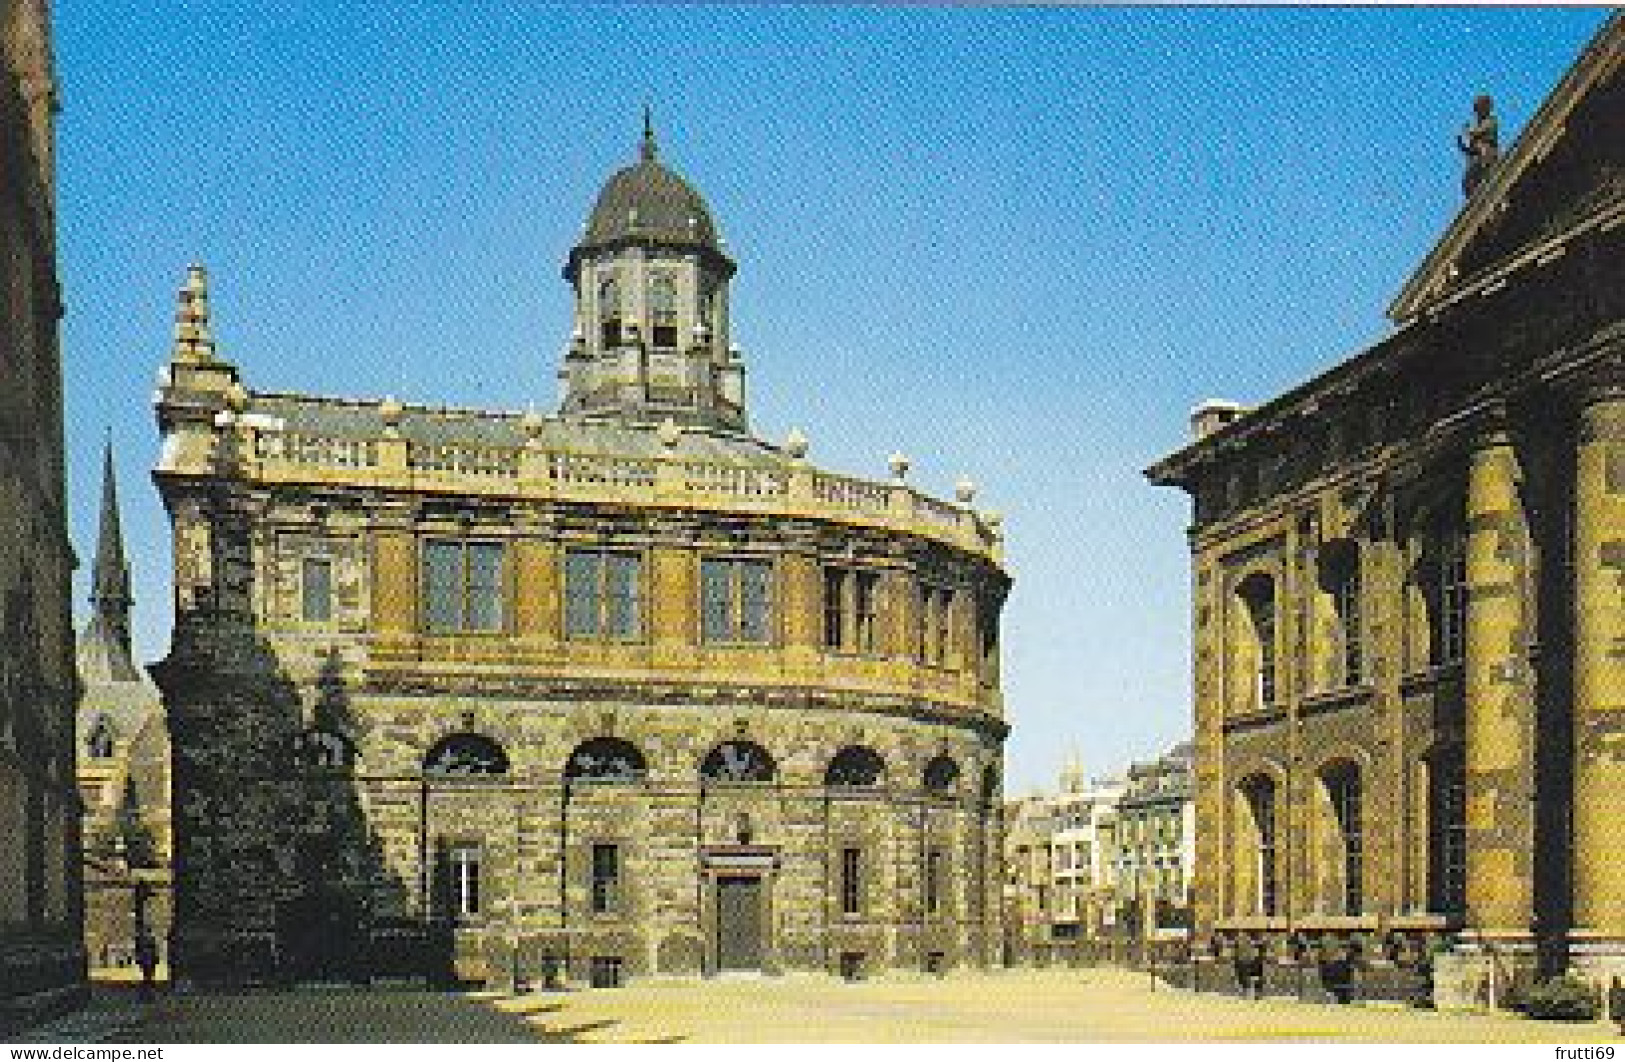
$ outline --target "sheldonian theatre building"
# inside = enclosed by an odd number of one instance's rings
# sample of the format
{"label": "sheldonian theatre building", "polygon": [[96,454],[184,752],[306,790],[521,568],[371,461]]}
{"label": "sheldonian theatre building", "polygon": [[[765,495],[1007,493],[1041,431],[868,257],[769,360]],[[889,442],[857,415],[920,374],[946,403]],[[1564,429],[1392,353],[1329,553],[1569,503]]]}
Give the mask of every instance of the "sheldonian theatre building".
{"label": "sheldonian theatre building", "polygon": [[968,482],[949,503],[913,490],[900,456],[885,483],[832,474],[811,466],[801,434],[775,445],[749,432],[742,361],[729,336],[730,260],[704,199],[661,160],[647,127],[637,161],[609,178],[562,272],[576,299],[557,415],[504,413],[250,390],[212,342],[204,271],[194,266],[181,292],[174,348],[156,401],[163,446],[155,476],[172,522],[176,611],[172,648],[155,669],[174,743],[175,929],[171,956],[178,979],[208,982],[426,974],[482,980],[610,984],[649,973],[810,970],[852,975],[885,968],[944,969],[995,960],[1003,723],[997,623],[1008,588],[998,517],[976,511]]}

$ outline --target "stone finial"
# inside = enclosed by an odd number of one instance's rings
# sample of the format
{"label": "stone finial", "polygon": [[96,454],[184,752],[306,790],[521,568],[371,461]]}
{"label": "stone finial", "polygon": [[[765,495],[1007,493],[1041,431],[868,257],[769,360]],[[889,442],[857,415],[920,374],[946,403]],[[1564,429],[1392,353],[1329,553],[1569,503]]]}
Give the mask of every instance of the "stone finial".
{"label": "stone finial", "polygon": [[963,505],[970,505],[974,500],[977,490],[976,484],[967,476],[959,479],[955,485],[955,495],[956,501]]}
{"label": "stone finial", "polygon": [[385,435],[391,437],[398,435],[400,422],[404,411],[401,403],[392,396],[385,396],[381,402],[379,408],[380,415],[383,422]]}
{"label": "stone finial", "polygon": [[786,452],[792,459],[801,460],[805,458],[809,449],[809,441],[806,435],[798,428],[792,428],[787,435],[784,447]]}
{"label": "stone finial", "polygon": [[888,459],[888,463],[893,479],[899,482],[904,481],[911,466],[909,458],[900,452],[893,452]]}
{"label": "stone finial", "polygon": [[520,425],[529,442],[535,443],[539,440],[543,430],[545,422],[544,418],[535,410],[534,406],[529,406],[521,418]]}
{"label": "stone finial", "polygon": [[228,408],[236,413],[241,413],[247,409],[249,402],[249,394],[246,388],[239,382],[233,381],[227,390],[225,395]]}
{"label": "stone finial", "polygon": [[657,429],[657,437],[662,447],[667,451],[674,451],[680,441],[681,433],[679,427],[672,418],[668,417],[660,423]]}
{"label": "stone finial", "polygon": [[1003,514],[996,510],[987,510],[983,515],[983,521],[994,536],[1003,537]]}
{"label": "stone finial", "polygon": [[198,263],[188,267],[186,279],[178,294],[173,360],[194,363],[206,363],[214,360],[214,346],[210,332],[207,278],[205,268]]}

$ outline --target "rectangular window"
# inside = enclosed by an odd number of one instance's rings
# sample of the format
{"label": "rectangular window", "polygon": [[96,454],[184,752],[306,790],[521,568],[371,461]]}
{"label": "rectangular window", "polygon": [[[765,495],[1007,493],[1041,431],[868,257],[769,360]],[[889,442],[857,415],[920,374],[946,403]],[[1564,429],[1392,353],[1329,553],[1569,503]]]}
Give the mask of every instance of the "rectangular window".
{"label": "rectangular window", "polygon": [[451,913],[456,920],[477,917],[481,912],[481,853],[479,847],[462,845],[450,849],[448,855],[450,874],[450,893]]}
{"label": "rectangular window", "polygon": [[1431,910],[1443,913],[1456,913],[1465,909],[1467,860],[1467,844],[1465,814],[1465,780],[1458,751],[1455,757],[1441,756],[1435,758],[1430,775],[1433,802],[1431,827],[1434,840],[1430,854],[1434,861]]}
{"label": "rectangular window", "polygon": [[566,553],[564,561],[565,634],[570,638],[628,641],[638,640],[642,634],[641,598],[642,578],[642,556],[635,553],[571,548]]}
{"label": "rectangular window", "polygon": [[772,562],[765,560],[706,558],[701,562],[701,615],[702,637],[705,642],[767,643],[770,636]]}
{"label": "rectangular window", "polygon": [[1465,536],[1459,531],[1451,530],[1444,535],[1440,544],[1438,600],[1438,625],[1435,664],[1452,664],[1461,662],[1465,657],[1467,606],[1467,572]]}
{"label": "rectangular window", "polygon": [[502,543],[450,540],[435,540],[425,543],[423,559],[425,622],[431,632],[499,631],[504,624],[505,605],[502,575],[505,549]]}
{"label": "rectangular window", "polygon": [[918,646],[918,657],[923,663],[941,666],[947,664],[952,642],[954,592],[946,587],[922,582],[919,587]]}
{"label": "rectangular window", "polygon": [[617,910],[619,906],[620,876],[620,857],[619,846],[612,844],[595,844],[592,848],[591,881],[591,912],[596,913],[607,913]]}
{"label": "rectangular window", "polygon": [[313,623],[324,623],[332,620],[332,561],[327,558],[307,557],[302,560],[301,585],[301,613],[303,621]]}
{"label": "rectangular window", "polygon": [[855,915],[861,912],[862,889],[861,884],[861,850],[857,848],[843,848],[841,854],[840,892],[842,914]]}
{"label": "rectangular window", "polygon": [[942,849],[932,848],[927,851],[924,878],[924,909],[929,916],[941,913],[942,903],[942,887],[944,883],[944,860],[945,854]]}
{"label": "rectangular window", "polygon": [[838,649],[848,648],[848,639],[844,620],[845,610],[846,588],[850,573],[842,569],[826,568],[824,572],[824,643],[826,647]]}
{"label": "rectangular window", "polygon": [[875,652],[878,647],[878,630],[876,601],[878,585],[878,575],[873,572],[854,572],[853,584],[854,596],[853,607],[856,651],[867,653]]}
{"label": "rectangular window", "polygon": [[867,653],[877,652],[880,643],[879,592],[879,573],[869,571],[839,568],[825,568],[824,576],[825,645],[830,648]]}

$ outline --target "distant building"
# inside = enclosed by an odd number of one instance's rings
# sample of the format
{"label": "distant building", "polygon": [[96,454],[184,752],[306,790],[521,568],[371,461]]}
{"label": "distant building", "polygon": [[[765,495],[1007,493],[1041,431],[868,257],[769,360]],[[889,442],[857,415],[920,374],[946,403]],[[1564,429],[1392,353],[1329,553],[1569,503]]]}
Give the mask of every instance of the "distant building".
{"label": "distant building", "polygon": [[1182,743],[1157,760],[1132,765],[1116,808],[1112,847],[1113,885],[1121,921],[1129,926],[1149,928],[1183,928],[1190,924],[1189,890],[1195,855],[1195,812],[1191,743]]}
{"label": "distant building", "polygon": [[80,636],[77,657],[81,690],[77,770],[84,811],[82,829],[85,858],[85,941],[91,967],[131,966],[138,934],[149,933],[161,952],[169,932],[170,884],[170,747],[160,694],[149,676],[133,662],[129,619],[132,600],[110,445],[104,463],[98,545],[92,570],[91,616]]}
{"label": "distant building", "polygon": [[1134,941],[1158,927],[1176,929],[1188,923],[1187,891],[1193,855],[1194,818],[1189,745],[1179,745],[1163,758],[1132,766],[1124,777],[1088,781],[1076,764],[1065,769],[1058,792],[1034,794],[1007,804],[1005,905],[1007,962],[1022,963],[1130,955]]}
{"label": "distant building", "polygon": [[1509,1002],[1534,978],[1567,969],[1601,980],[1625,973],[1625,876],[1618,794],[1625,790],[1625,609],[1621,599],[1625,557],[1625,84],[1625,19],[1615,13],[1542,105],[1510,150],[1480,175],[1467,202],[1389,310],[1398,329],[1371,349],[1251,411],[1208,407],[1198,412],[1196,441],[1148,470],[1154,483],[1182,487],[1193,499],[1197,812],[1196,938],[1201,986],[1326,995]]}
{"label": "distant building", "polygon": [[176,924],[171,962],[179,978],[211,981],[437,972],[492,981],[567,979],[602,986],[640,975],[732,971],[942,969],[997,961],[1002,719],[998,621],[1008,586],[997,519],[972,509],[968,483],[948,502],[914,490],[900,455],[882,483],[817,470],[798,432],[779,446],[749,432],[742,357],[730,339],[730,260],[703,197],[661,161],[647,129],[639,159],[608,178],[562,271],[576,301],[559,414],[505,413],[250,390],[211,344],[203,270],[190,272],[157,410],[164,442],[155,475],[173,525],[177,616],[170,655],[153,669],[168,708],[175,759]]}
{"label": "distant building", "polygon": [[0,486],[0,799],[0,1033],[77,999],[85,989],[85,963],[80,922],[79,807],[73,771],[75,689],[71,611],[72,552],[67,534],[58,322],[62,311],[56,267],[54,145],[56,97],[49,15],[45,0],[0,0],[0,249]]}

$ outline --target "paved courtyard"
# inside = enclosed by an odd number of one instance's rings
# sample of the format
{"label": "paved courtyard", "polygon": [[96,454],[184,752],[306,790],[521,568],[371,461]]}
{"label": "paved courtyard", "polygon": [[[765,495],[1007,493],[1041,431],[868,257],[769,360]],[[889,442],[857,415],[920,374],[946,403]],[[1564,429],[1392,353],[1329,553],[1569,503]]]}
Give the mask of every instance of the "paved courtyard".
{"label": "paved courtyard", "polygon": [[897,977],[855,984],[814,976],[703,981],[648,979],[622,989],[508,996],[491,993],[446,994],[412,990],[301,989],[291,992],[168,996],[147,1008],[143,1022],[115,1033],[122,1042],[759,1042],[1257,1042],[1532,1042],[1584,1044],[1617,1038],[1609,1024],[1536,1022],[1503,1015],[1417,1011],[1399,1007],[1311,1005],[1282,1000],[1257,1002],[1150,987],[1147,976],[1117,969],[966,973],[939,979]]}

